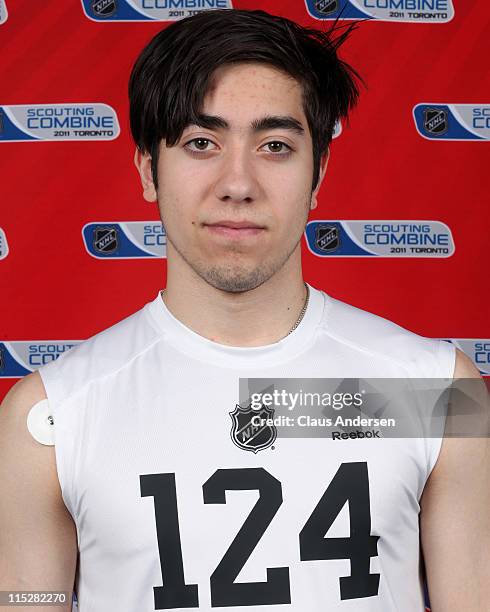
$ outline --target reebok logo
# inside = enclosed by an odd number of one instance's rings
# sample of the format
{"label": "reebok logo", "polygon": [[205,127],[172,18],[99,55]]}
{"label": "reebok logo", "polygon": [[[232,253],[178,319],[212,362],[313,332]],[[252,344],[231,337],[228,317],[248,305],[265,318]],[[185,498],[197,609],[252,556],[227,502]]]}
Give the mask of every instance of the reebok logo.
{"label": "reebok logo", "polygon": [[355,432],[351,432],[347,433],[348,432],[332,431],[332,439],[337,440],[355,439],[370,438],[380,438],[380,430],[361,431],[357,430]]}

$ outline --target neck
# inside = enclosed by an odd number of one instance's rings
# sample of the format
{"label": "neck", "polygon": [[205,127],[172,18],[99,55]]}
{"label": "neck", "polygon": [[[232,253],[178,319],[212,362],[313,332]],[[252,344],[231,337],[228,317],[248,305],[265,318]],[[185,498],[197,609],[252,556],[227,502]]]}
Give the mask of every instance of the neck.
{"label": "neck", "polygon": [[193,272],[189,274],[177,272],[171,262],[167,262],[167,282],[163,299],[170,313],[185,325],[200,335],[220,344],[245,347],[260,346],[276,342],[285,337],[298,320],[306,300],[307,293],[302,276],[300,254],[294,253],[283,268],[261,285],[247,292],[233,293],[215,288]]}

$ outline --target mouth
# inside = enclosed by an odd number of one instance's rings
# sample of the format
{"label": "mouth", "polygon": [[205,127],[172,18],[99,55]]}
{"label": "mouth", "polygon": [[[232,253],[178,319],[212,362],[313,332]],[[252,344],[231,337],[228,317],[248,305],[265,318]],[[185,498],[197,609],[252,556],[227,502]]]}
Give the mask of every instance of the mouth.
{"label": "mouth", "polygon": [[238,239],[256,236],[265,231],[265,228],[252,222],[244,221],[239,222],[225,221],[221,221],[213,224],[204,224],[204,227],[212,234],[218,236],[222,236],[227,238]]}

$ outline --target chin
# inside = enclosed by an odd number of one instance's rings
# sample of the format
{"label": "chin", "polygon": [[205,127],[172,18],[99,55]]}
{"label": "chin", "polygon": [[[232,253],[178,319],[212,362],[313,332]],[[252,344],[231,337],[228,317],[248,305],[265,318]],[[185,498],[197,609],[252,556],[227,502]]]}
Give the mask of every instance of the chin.
{"label": "chin", "polygon": [[246,272],[242,268],[235,271],[228,268],[225,270],[214,267],[207,269],[205,273],[200,275],[203,279],[217,289],[228,292],[236,293],[253,290],[269,278],[268,274],[264,274],[264,270],[260,268]]}

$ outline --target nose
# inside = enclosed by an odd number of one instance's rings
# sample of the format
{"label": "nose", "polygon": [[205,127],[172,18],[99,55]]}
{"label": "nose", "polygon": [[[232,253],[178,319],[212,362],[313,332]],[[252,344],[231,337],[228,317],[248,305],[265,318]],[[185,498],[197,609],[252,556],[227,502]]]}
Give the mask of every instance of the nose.
{"label": "nose", "polygon": [[249,203],[257,199],[259,191],[259,187],[251,154],[244,146],[237,146],[228,151],[223,157],[219,170],[219,175],[215,185],[215,194],[221,201],[236,202],[245,202]]}

